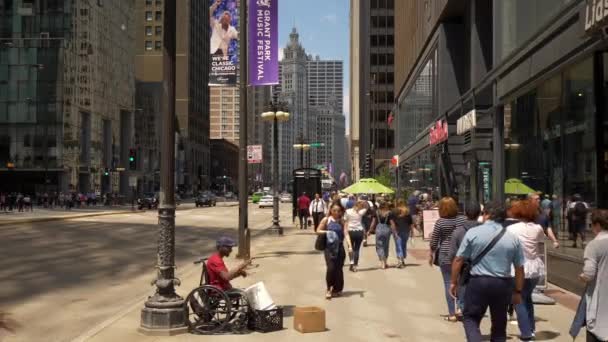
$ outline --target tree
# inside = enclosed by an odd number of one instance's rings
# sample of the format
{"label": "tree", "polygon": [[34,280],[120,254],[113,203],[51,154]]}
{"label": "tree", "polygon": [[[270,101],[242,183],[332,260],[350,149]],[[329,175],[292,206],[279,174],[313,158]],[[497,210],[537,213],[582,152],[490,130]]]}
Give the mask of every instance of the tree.
{"label": "tree", "polygon": [[384,167],[378,173],[375,178],[375,180],[379,182],[381,184],[388,187],[392,187],[392,177],[390,172],[388,168]]}

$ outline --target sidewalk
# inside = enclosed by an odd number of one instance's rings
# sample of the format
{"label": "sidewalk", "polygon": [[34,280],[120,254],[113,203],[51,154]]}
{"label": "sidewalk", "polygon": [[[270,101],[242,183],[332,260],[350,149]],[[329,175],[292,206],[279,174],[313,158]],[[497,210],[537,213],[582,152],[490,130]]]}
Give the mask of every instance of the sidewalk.
{"label": "sidewalk", "polygon": [[[260,265],[248,278],[235,280],[233,284],[237,287],[245,287],[263,279],[276,303],[285,307],[284,330],[267,334],[253,333],[245,335],[202,336],[186,334],[170,337],[149,337],[137,333],[144,297],[126,307],[117,315],[80,336],[76,341],[134,341],[139,342],[208,341],[317,341],[465,341],[462,324],[445,322],[442,316],[446,311],[441,275],[437,268],[430,268],[426,262],[427,244],[418,238],[409,247],[408,267],[401,269],[392,268],[385,271],[378,270],[374,247],[363,248],[359,273],[351,273],[345,268],[345,291],[343,296],[330,301],[324,300],[325,284],[325,265],[323,255],[313,250],[315,236],[309,231],[298,231],[288,228],[283,237],[265,235],[252,241],[252,254]],[[553,306],[537,306],[537,341],[572,341],[567,332],[574,314],[574,310],[558,304]],[[326,310],[327,332],[303,335],[294,330],[292,312],[294,306],[319,306]],[[185,297],[190,290],[199,284],[199,268],[193,267],[177,271],[182,284],[178,292]],[[508,331],[512,340],[516,340],[518,333],[517,325],[509,324]],[[483,334],[489,334],[489,316],[482,323]],[[231,258],[228,266],[239,262]],[[563,297],[569,295],[556,291]]]}

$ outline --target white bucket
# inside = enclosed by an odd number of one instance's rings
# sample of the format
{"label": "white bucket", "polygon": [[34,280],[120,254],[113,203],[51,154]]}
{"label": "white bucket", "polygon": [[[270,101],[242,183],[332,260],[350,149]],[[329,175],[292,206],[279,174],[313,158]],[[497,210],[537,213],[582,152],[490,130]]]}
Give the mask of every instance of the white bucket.
{"label": "white bucket", "polygon": [[265,286],[263,282],[259,282],[245,289],[246,296],[252,308],[256,310],[270,310],[276,308],[276,306]]}

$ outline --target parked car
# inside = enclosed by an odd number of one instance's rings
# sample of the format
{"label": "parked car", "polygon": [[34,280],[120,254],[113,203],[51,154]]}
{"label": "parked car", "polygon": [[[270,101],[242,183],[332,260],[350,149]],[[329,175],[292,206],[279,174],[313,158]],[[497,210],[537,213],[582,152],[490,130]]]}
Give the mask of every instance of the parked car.
{"label": "parked car", "polygon": [[280,202],[283,203],[290,203],[292,200],[291,194],[285,193],[280,196]]}
{"label": "parked car", "polygon": [[150,209],[157,209],[158,207],[158,200],[157,196],[153,193],[144,193],[143,196],[139,197],[137,200],[138,209],[141,210],[145,208]]}
{"label": "parked car", "polygon": [[264,195],[264,193],[260,192],[254,192],[252,196],[252,203],[256,204],[260,202],[261,199]]}
{"label": "parked car", "polygon": [[273,202],[273,197],[269,195],[266,195],[262,197],[259,202],[259,208],[272,207],[273,207],[274,203]]}
{"label": "parked car", "polygon": [[214,195],[210,193],[203,193],[196,197],[195,201],[195,205],[196,207],[209,206],[216,206],[216,199]]}

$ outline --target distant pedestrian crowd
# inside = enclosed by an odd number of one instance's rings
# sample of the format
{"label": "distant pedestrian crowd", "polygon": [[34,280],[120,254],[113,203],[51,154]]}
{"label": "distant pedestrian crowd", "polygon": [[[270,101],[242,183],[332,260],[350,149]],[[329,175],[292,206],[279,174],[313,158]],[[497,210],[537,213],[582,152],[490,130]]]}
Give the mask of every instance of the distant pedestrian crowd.
{"label": "distant pedestrian crowd", "polygon": [[78,192],[49,192],[39,193],[37,192],[32,194],[19,192],[0,192],[0,212],[32,212],[35,206],[40,208],[51,209],[59,208],[66,210],[70,210],[74,208],[79,208],[95,206],[102,204],[107,206],[112,205],[119,204],[120,196],[116,194],[107,194],[101,195],[97,192],[84,193]]}

